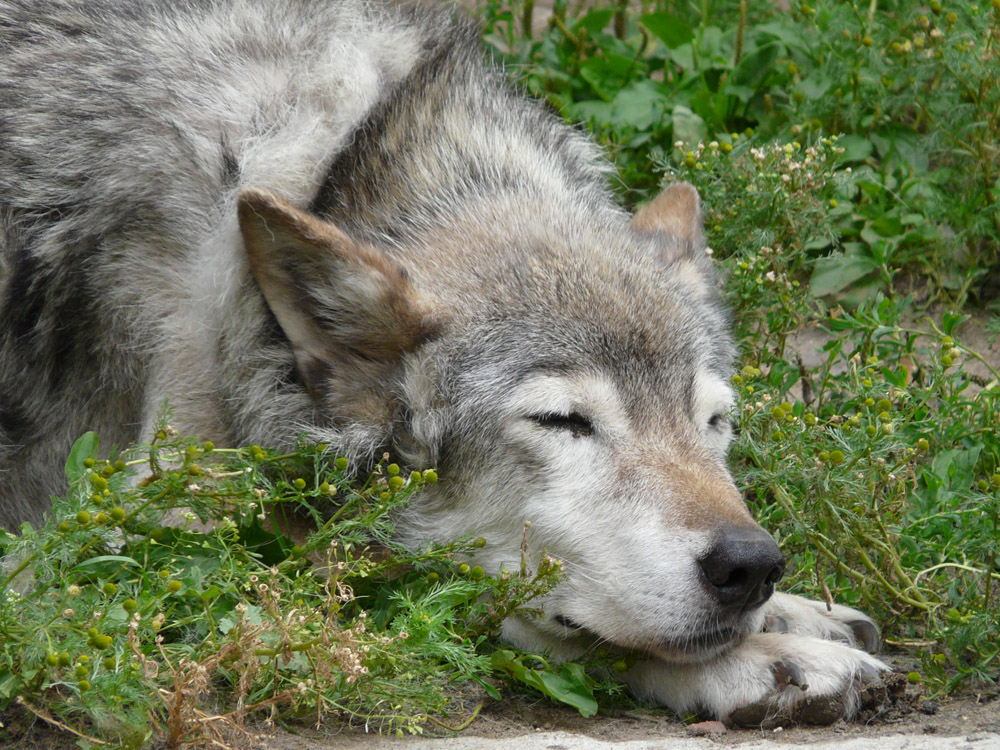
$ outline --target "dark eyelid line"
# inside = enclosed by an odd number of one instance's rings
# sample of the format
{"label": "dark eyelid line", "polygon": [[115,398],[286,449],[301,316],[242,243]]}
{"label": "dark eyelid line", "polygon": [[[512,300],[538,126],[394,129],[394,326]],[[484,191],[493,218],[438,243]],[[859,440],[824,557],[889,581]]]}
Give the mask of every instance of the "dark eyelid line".
{"label": "dark eyelid line", "polygon": [[588,418],[578,412],[572,412],[568,414],[548,413],[529,415],[529,419],[541,427],[551,429],[569,430],[576,437],[593,435],[594,426]]}

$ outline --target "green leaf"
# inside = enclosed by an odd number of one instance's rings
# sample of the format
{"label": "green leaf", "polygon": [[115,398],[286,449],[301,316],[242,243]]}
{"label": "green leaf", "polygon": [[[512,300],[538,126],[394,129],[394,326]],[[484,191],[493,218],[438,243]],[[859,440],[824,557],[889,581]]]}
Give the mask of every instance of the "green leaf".
{"label": "green leaf", "polygon": [[120,555],[103,555],[87,559],[75,566],[73,570],[77,570],[102,564],[112,562],[141,568],[141,566],[134,558]]}
{"label": "green leaf", "polygon": [[640,22],[643,26],[672,50],[694,39],[694,31],[692,27],[676,16],[670,13],[661,12],[641,15]]}
{"label": "green leaf", "polygon": [[707,139],[707,131],[703,119],[686,106],[678,104],[674,106],[671,115],[673,131],[673,139],[683,141],[689,144],[695,144]]}
{"label": "green leaf", "polygon": [[664,103],[665,97],[657,82],[646,79],[637,81],[619,91],[612,102],[611,115],[612,121],[615,125],[627,127],[637,130],[648,130],[663,117],[665,107]]}
{"label": "green leaf", "polygon": [[738,85],[747,87],[751,89],[756,89],[770,71],[779,55],[780,49],[779,44],[767,44],[742,58],[733,72],[731,79],[731,85]]}
{"label": "green leaf", "polygon": [[957,326],[969,318],[969,316],[965,314],[952,311],[945,311],[942,316],[942,330],[945,334],[949,335],[953,334]]}
{"label": "green leaf", "polygon": [[879,236],[888,238],[897,237],[903,233],[903,224],[899,217],[894,215],[882,215],[871,222],[871,227]]}
{"label": "green leaf", "polygon": [[831,86],[833,81],[825,71],[817,71],[800,82],[799,88],[806,98],[812,100],[819,99],[824,96]]}
{"label": "green leaf", "polygon": [[850,162],[860,162],[865,160],[871,156],[873,152],[873,147],[871,142],[867,139],[863,137],[854,135],[843,135],[837,141],[836,146],[844,149],[844,153],[840,155],[840,160]]}
{"label": "green leaf", "polygon": [[571,676],[567,676],[565,672],[558,674],[552,672],[532,670],[540,682],[542,692],[577,709],[584,718],[592,716],[597,712],[598,706],[589,687],[582,685]]}
{"label": "green leaf", "polygon": [[594,9],[579,19],[575,26],[586,28],[589,33],[594,34],[603,31],[608,25],[614,14],[613,9]]}
{"label": "green leaf", "polygon": [[597,99],[590,99],[573,103],[566,113],[569,120],[582,121],[592,125],[597,129],[610,124],[614,118],[614,109],[612,103]]}
{"label": "green leaf", "polygon": [[589,59],[580,66],[580,76],[586,80],[600,97],[606,101],[611,101],[622,88],[635,64],[634,60],[623,56],[611,53]]}
{"label": "green leaf", "polygon": [[72,485],[87,471],[83,461],[89,458],[96,459],[100,442],[98,434],[92,431],[88,431],[75,441],[65,465],[65,473],[68,483]]}
{"label": "green leaf", "polygon": [[784,21],[775,21],[758,26],[756,30],[758,34],[768,34],[778,39],[789,47],[798,49],[811,55],[815,46],[815,42],[804,37],[800,29],[794,22]]}
{"label": "green leaf", "polygon": [[967,489],[975,479],[975,468],[983,447],[981,443],[966,450],[956,449],[944,451],[935,456],[931,468],[934,474],[948,486],[957,489]]}
{"label": "green leaf", "polygon": [[16,676],[11,671],[0,672],[0,700],[8,700],[17,694],[20,683]]}
{"label": "green leaf", "polygon": [[839,292],[853,284],[878,268],[878,264],[871,258],[863,256],[850,256],[842,254],[837,254],[820,258],[815,262],[812,276],[810,280],[810,288],[814,296],[819,297]]}
{"label": "green leaf", "polygon": [[499,650],[492,655],[491,662],[494,669],[505,673],[516,680],[537,690],[553,699],[574,706],[585,718],[597,713],[598,706],[592,691],[592,683],[580,665],[572,664],[562,664],[559,674],[546,668],[542,670],[526,667],[523,662],[523,656],[508,650]]}

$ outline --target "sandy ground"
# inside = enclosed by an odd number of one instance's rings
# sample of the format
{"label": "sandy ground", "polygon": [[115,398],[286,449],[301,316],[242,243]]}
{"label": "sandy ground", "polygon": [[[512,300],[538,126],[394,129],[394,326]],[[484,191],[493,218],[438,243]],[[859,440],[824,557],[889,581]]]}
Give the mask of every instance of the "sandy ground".
{"label": "sandy ground", "polygon": [[[458,736],[434,738],[406,737],[401,739],[364,732],[364,727],[338,728],[334,735],[303,728],[293,733],[283,729],[260,739],[260,747],[267,750],[461,750],[693,750],[737,746],[743,749],[775,750],[790,746],[807,746],[816,750],[877,748],[883,750],[1000,749],[1000,691],[971,693],[945,701],[929,701],[898,675],[895,695],[868,694],[861,720],[849,723],[841,722],[826,727],[782,726],[766,729],[725,729],[716,722],[687,726],[664,712],[637,710],[603,712],[596,717],[584,719],[573,710],[560,708],[541,700],[517,696],[485,706],[478,720]],[[897,661],[897,669],[910,667],[905,658]],[[703,731],[712,732],[706,736],[696,736]]]}
{"label": "sandy ground", "polygon": [[[649,710],[610,710],[586,720],[572,709],[556,706],[541,698],[510,694],[500,702],[488,701],[477,720],[462,732],[437,737],[381,736],[358,725],[328,724],[319,730],[307,725],[256,729],[230,746],[239,750],[702,750],[738,746],[743,750],[778,750],[789,747],[808,747],[814,750],[953,750],[1000,750],[1000,690],[968,693],[942,701],[924,699],[919,688],[908,685],[899,673],[896,691],[890,696],[875,690],[866,697],[862,718],[851,723],[839,722],[826,727],[780,726],[767,729],[725,729],[716,722],[687,726],[665,712]],[[5,725],[0,731],[0,747],[4,750],[69,750],[80,746],[72,735],[55,730],[25,713],[7,712],[0,718]],[[905,657],[888,659],[899,669],[908,669],[912,664]]]}

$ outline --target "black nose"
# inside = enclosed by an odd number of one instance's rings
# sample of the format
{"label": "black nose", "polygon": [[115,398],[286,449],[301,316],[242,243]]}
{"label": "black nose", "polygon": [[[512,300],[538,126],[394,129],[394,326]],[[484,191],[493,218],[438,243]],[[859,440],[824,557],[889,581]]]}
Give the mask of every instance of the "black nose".
{"label": "black nose", "polygon": [[761,529],[734,527],[727,529],[717,537],[711,549],[698,561],[709,589],[723,607],[736,612],[746,611],[762,605],[773,593],[775,584],[783,575],[785,568],[784,558],[773,538]]}

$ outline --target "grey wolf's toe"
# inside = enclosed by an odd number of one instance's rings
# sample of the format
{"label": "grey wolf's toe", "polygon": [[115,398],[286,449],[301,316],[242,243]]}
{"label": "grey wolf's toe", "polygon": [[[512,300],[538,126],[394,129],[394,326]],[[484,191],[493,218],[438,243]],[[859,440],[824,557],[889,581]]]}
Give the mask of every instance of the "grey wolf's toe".
{"label": "grey wolf's toe", "polygon": [[875,654],[879,651],[880,641],[880,637],[878,629],[871,621],[865,620],[855,620],[847,623],[858,643],[863,649],[869,653]]}

